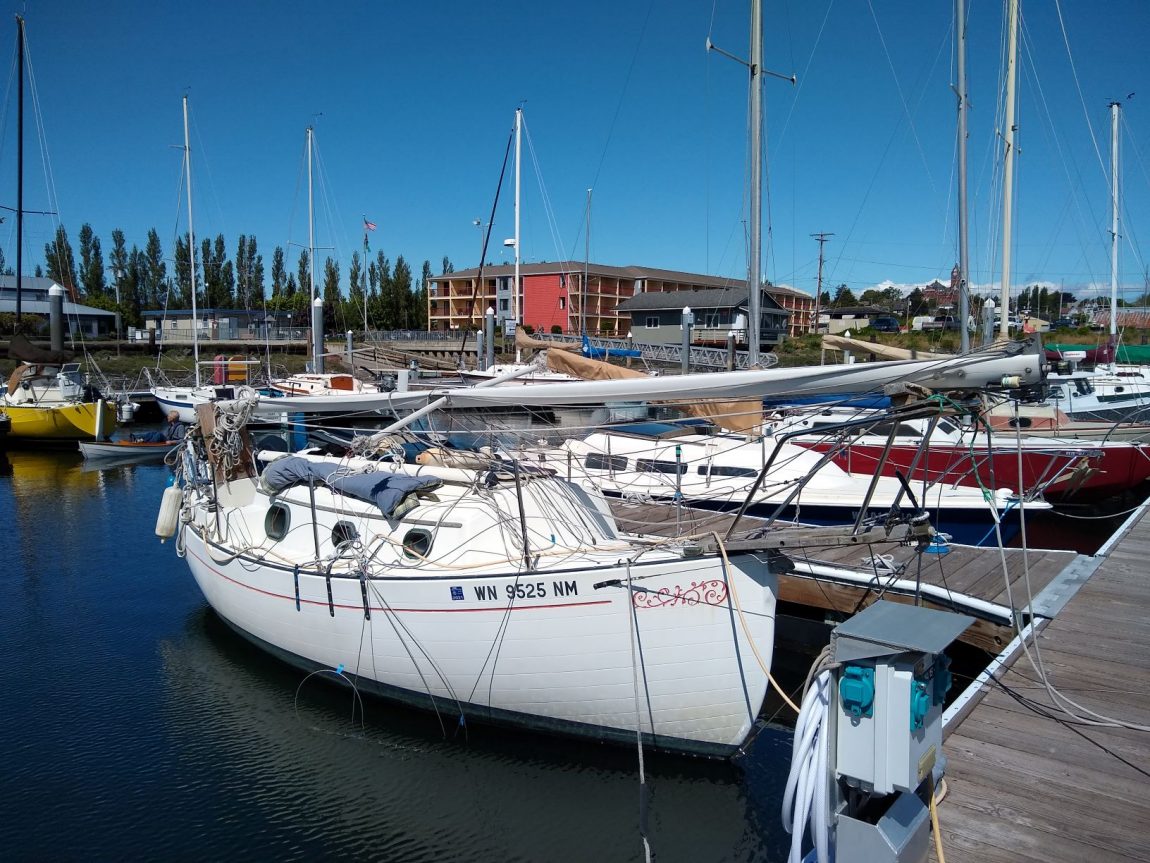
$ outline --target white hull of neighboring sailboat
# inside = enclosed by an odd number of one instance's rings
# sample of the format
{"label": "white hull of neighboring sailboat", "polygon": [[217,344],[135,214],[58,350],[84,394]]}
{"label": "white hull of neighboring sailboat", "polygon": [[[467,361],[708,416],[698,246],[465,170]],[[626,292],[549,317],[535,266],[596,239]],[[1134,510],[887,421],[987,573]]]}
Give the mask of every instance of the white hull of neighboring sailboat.
{"label": "white hull of neighboring sailboat", "polygon": [[224,386],[180,387],[170,386],[158,386],[150,389],[162,413],[166,414],[173,410],[178,413],[180,422],[189,424],[196,421],[196,407],[201,404],[206,404],[221,400],[229,400],[254,394],[254,390],[246,385],[238,387]]}

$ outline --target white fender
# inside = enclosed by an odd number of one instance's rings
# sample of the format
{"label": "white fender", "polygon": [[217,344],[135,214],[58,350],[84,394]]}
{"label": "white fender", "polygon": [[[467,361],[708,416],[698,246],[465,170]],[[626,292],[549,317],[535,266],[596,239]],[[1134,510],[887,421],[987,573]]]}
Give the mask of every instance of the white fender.
{"label": "white fender", "polygon": [[155,533],[160,538],[162,542],[175,534],[183,501],[183,491],[180,487],[173,485],[167,487],[164,491],[156,522]]}

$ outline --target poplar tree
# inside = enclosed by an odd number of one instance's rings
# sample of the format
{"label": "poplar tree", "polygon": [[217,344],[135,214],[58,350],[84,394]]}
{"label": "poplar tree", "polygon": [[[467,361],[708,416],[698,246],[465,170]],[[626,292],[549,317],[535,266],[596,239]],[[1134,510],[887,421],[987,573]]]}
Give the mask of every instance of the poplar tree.
{"label": "poplar tree", "polygon": [[247,264],[247,271],[248,299],[254,305],[263,305],[265,298],[264,269],[263,256],[257,252],[257,241],[254,235],[248,236],[246,260]]}
{"label": "poplar tree", "polygon": [[85,223],[79,232],[80,250],[80,259],[79,280],[85,296],[95,299],[105,297],[107,289],[100,239],[95,234],[90,224]]}
{"label": "poplar tree", "polygon": [[[65,228],[62,224],[57,226],[54,241],[45,244],[45,256],[47,267],[47,277],[68,290],[75,298],[78,281],[74,256]],[[38,274],[42,272],[38,266]]]}
{"label": "poplar tree", "polygon": [[402,329],[407,327],[411,312],[412,294],[412,274],[409,266],[402,255],[397,257],[392,275],[389,296],[388,311],[392,321],[391,328],[396,329]]}
{"label": "poplar tree", "polygon": [[[146,245],[141,259],[141,282],[138,300],[143,308],[159,308],[163,303],[162,296],[167,279],[167,265],[164,259],[161,243],[157,231],[153,228],[148,233]],[[121,231],[121,246],[123,240]]]}
{"label": "poplar tree", "polygon": [[[175,267],[175,291],[168,301],[168,307],[174,307],[190,308],[192,302],[191,289],[191,269],[190,240],[189,235],[185,233],[182,237],[177,237],[174,255]],[[197,280],[197,295],[196,302],[199,303],[199,294],[203,284]]]}
{"label": "poplar tree", "polygon": [[311,297],[314,293],[310,275],[310,258],[308,250],[304,249],[300,254],[297,270],[297,282],[298,290],[308,296],[310,302]]}
{"label": "poplar tree", "polygon": [[126,248],[124,232],[115,228],[112,232],[112,239],[113,245],[109,257],[109,264],[113,271],[113,276],[121,281],[120,295],[122,304],[124,301],[123,284],[122,280],[126,277],[129,264],[129,255]]}
{"label": "poplar tree", "polygon": [[338,317],[342,317],[340,285],[340,278],[339,263],[329,256],[325,261],[323,283],[324,325],[325,331],[330,332],[336,329]]}
{"label": "poplar tree", "polygon": [[426,329],[428,321],[428,306],[429,288],[433,277],[432,270],[429,260],[425,260],[423,264],[420,287],[417,302],[415,306],[415,315],[412,324],[412,329]]}
{"label": "poplar tree", "polygon": [[273,301],[277,300],[282,296],[286,296],[287,280],[287,275],[284,260],[284,253],[282,247],[276,246],[274,250],[271,268],[272,296]]}
{"label": "poplar tree", "polygon": [[352,253],[351,261],[349,267],[349,297],[348,304],[351,312],[357,321],[363,321],[366,298],[366,294],[363,283],[364,275],[359,253],[357,251]]}

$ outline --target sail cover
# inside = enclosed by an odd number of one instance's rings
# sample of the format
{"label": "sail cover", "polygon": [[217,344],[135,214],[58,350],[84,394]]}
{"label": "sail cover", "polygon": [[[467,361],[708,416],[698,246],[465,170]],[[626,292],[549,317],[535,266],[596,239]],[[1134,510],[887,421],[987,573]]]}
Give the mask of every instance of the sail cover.
{"label": "sail cover", "polygon": [[1023,352],[1023,345],[1016,343],[1003,348],[932,361],[900,361],[702,373],[651,377],[541,384],[524,387],[454,387],[415,392],[263,399],[253,409],[260,416],[276,416],[294,412],[351,414],[364,411],[408,411],[444,398],[444,408],[547,407],[625,401],[660,401],[682,403],[707,399],[734,400],[850,392],[857,393],[880,392],[885,385],[900,382],[914,383],[935,390],[977,389],[1000,385],[1005,377],[1016,377],[1022,385],[1040,382],[1046,370],[1040,355]]}

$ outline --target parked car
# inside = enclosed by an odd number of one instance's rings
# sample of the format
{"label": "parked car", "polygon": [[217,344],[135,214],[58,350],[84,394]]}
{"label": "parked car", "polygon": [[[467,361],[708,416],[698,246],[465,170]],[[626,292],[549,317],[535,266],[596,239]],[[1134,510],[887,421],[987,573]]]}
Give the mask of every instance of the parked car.
{"label": "parked car", "polygon": [[892,316],[880,316],[873,319],[870,323],[870,328],[877,332],[884,333],[899,333],[901,328],[898,319]]}
{"label": "parked car", "polygon": [[950,315],[936,316],[933,320],[922,323],[922,330],[960,331],[961,327],[959,320],[955,317]]}
{"label": "parked car", "polygon": [[1055,320],[1051,325],[1051,329],[1070,329],[1076,327],[1074,320],[1069,317],[1062,317]]}

